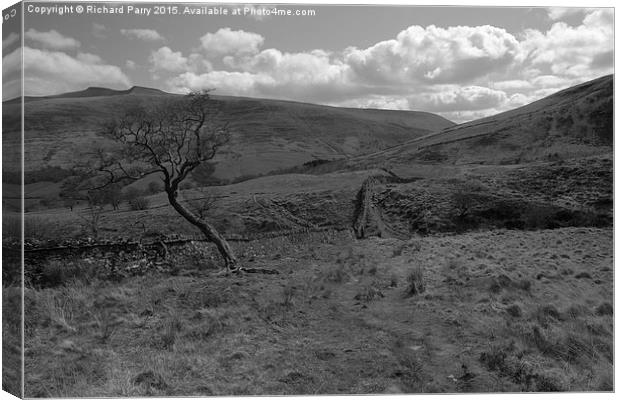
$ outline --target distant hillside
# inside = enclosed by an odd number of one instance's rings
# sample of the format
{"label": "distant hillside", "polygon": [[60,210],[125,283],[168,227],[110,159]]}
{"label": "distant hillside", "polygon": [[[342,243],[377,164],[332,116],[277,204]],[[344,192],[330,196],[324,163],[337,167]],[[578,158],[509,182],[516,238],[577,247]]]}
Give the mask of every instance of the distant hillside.
{"label": "distant hillside", "polygon": [[355,163],[363,165],[382,163],[408,163],[412,162],[433,163],[467,163],[512,164],[533,161],[578,157],[611,152],[613,143],[613,75],[609,75],[566,89],[525,106],[489,117],[447,128],[435,133],[411,140],[404,144],[377,153],[356,158]]}
{"label": "distant hillside", "polygon": [[[28,102],[66,98],[85,98],[109,96],[114,96],[131,94],[136,95],[167,95],[169,94],[158,89],[136,86],[134,86],[129,89],[124,90],[120,90],[98,87],[90,87],[81,91],[69,92],[57,95],[43,96],[24,96],[24,102]],[[19,98],[12,99],[5,102],[2,104],[19,104],[21,99]]]}
{"label": "distant hillside", "polygon": [[[221,108],[233,134],[233,141],[219,159],[216,175],[221,178],[233,178],[245,175],[254,175],[302,164],[311,160],[342,158],[375,151],[455,125],[438,115],[423,112],[376,110],[341,108],[286,101],[218,96],[212,97],[221,104]],[[27,98],[25,104],[25,148],[26,171],[36,171],[51,166],[70,168],[77,159],[87,158],[90,150],[108,140],[99,135],[104,123],[138,104],[152,104],[177,96],[154,89],[136,87],[120,91],[102,88],[89,88],[83,91],[39,98]],[[3,103],[5,146],[19,146],[18,100]]]}

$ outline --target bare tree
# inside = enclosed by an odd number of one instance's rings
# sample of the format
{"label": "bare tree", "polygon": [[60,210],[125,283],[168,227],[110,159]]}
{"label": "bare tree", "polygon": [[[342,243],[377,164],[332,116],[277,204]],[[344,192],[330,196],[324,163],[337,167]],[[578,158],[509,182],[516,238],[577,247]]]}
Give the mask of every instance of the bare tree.
{"label": "bare tree", "polygon": [[214,243],[222,256],[227,271],[238,269],[238,262],[230,245],[211,223],[181,203],[178,199],[180,185],[196,167],[214,158],[220,148],[229,142],[230,134],[226,124],[217,123],[218,105],[211,100],[207,91],[187,94],[185,97],[149,108],[143,107],[132,110],[118,120],[109,125],[106,130],[107,134],[115,140],[119,147],[116,151],[98,150],[96,170],[104,177],[103,185],[124,180],[137,180],[151,174],[160,174],[169,203],[180,215],[200,230],[208,240]]}
{"label": "bare tree", "polygon": [[209,214],[216,206],[217,200],[218,202],[218,197],[215,193],[207,191],[208,190],[204,188],[200,188],[196,191],[200,192],[198,196],[188,200],[187,201],[193,212],[203,219],[208,218]]}
{"label": "bare tree", "polygon": [[98,195],[101,199],[101,204],[110,204],[114,210],[118,210],[122,200],[122,195],[121,186],[118,184],[112,184],[104,188],[100,190],[102,191]]}
{"label": "bare tree", "polygon": [[81,213],[77,213],[78,217],[80,217],[85,223],[87,227],[90,231],[94,239],[99,238],[100,219],[103,212],[103,204],[100,193],[92,191],[87,194],[87,201],[88,207]]}

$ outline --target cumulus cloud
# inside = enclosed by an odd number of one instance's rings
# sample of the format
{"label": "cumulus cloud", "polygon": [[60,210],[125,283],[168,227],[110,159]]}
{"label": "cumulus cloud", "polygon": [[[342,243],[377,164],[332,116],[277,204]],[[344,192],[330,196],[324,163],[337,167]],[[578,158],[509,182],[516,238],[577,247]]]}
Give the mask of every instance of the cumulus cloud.
{"label": "cumulus cloud", "polygon": [[259,95],[258,86],[273,84],[274,80],[269,76],[244,72],[214,71],[202,74],[197,74],[193,72],[186,72],[174,78],[169,81],[169,88],[173,91],[182,93],[198,89],[217,89],[218,93],[233,95]]}
{"label": "cumulus cloud", "polygon": [[504,68],[516,58],[519,48],[519,43],[515,37],[503,29],[487,25],[474,27],[462,26],[443,28],[432,25],[425,28],[418,26],[412,26],[399,33],[395,39],[380,42],[366,49],[349,48],[345,52],[345,62],[352,67],[359,80],[380,83],[464,83]]}
{"label": "cumulus cloud", "polygon": [[[608,9],[580,9],[582,23],[570,25],[561,21],[553,22],[547,30],[529,30],[513,34],[491,25],[441,27],[433,26],[411,26],[400,32],[392,39],[381,41],[365,48],[350,47],[337,51],[316,50],[301,52],[284,52],[275,48],[264,48],[264,39],[260,34],[223,28],[214,33],[207,33],[201,39],[203,54],[193,53],[194,61],[218,58],[219,71],[212,68],[202,72],[188,65],[186,57],[169,49],[160,62],[175,57],[168,71],[181,71],[166,79],[168,90],[178,92],[201,88],[216,88],[220,94],[281,98],[335,105],[375,108],[412,109],[436,112],[459,123],[468,118],[485,116],[523,105],[566,87],[613,72],[613,13]],[[554,18],[569,14],[577,16],[573,9],[552,12]]]}
{"label": "cumulus cloud", "polygon": [[529,29],[524,32],[524,39],[521,43],[523,62],[528,65],[558,76],[582,78],[596,76],[611,70],[613,62],[608,55],[613,51],[613,11],[608,9],[599,9],[588,13],[584,18],[582,24],[574,27],[562,22],[555,23],[545,32]]}
{"label": "cumulus cloud", "polygon": [[[148,60],[152,77],[162,82],[166,90],[180,93],[197,89],[216,88],[219,94],[277,98],[345,106],[372,108],[411,109],[435,112],[458,122],[485,116],[523,105],[566,87],[613,72],[613,12],[609,9],[549,9],[548,29],[539,30],[528,29],[521,32],[509,32],[496,26],[410,26],[394,36],[365,47],[350,47],[328,51],[321,49],[299,52],[288,52],[266,46],[265,38],[258,33],[224,28],[200,36],[200,47],[185,53],[171,46],[165,46],[151,52]],[[118,70],[113,70],[98,55],[79,53],[74,57],[54,55],[47,51],[47,57],[56,57],[67,63],[66,57],[93,70],[99,68],[106,71],[111,80],[120,83],[128,79]],[[155,41],[164,39],[155,31],[145,29],[121,30],[127,36]],[[132,69],[136,67],[133,61],[126,61],[125,68]]]}
{"label": "cumulus cloud", "polygon": [[166,46],[159,49],[151,53],[149,60],[153,66],[153,69],[157,71],[161,71],[180,72],[188,69],[188,59],[183,56],[181,52],[175,52]]}
{"label": "cumulus cloud", "polygon": [[342,63],[331,59],[329,53],[319,50],[306,53],[290,53],[282,52],[276,49],[266,49],[251,57],[232,58],[225,58],[224,63],[233,70],[221,71],[211,71],[201,74],[190,71],[168,81],[167,91],[182,92],[193,89],[217,88],[218,93],[235,95],[256,96],[289,99],[314,102],[322,102],[344,100],[354,92],[359,91],[360,87],[356,85],[349,85],[350,81],[347,77],[349,67]]}
{"label": "cumulus cloud", "polygon": [[211,64],[199,54],[193,53],[188,57],[183,56],[180,50],[176,52],[166,46],[164,46],[155,51],[153,51],[149,57],[149,61],[151,65],[151,70],[156,76],[160,73],[165,72],[179,73],[185,71],[197,72],[200,71],[210,71],[212,68]]}
{"label": "cumulus cloud", "polygon": [[164,37],[159,34],[156,30],[150,29],[121,29],[120,32],[124,35],[130,38],[134,38],[146,41],[163,41]]}
{"label": "cumulus cloud", "polygon": [[[75,58],[63,52],[38,49],[25,47],[23,51],[24,86],[26,95],[47,95],[82,89],[89,86],[102,86],[114,88],[125,88],[130,85],[130,79],[116,66],[105,64],[99,56],[87,53],[78,53]],[[21,53],[19,49],[3,57],[3,74],[10,74],[20,68]]]}
{"label": "cumulus cloud", "polygon": [[75,49],[81,46],[81,43],[77,40],[73,38],[65,36],[53,29],[47,32],[41,32],[32,28],[25,32],[25,39],[33,43],[49,49],[58,50]]}
{"label": "cumulus cloud", "polygon": [[253,54],[258,53],[259,49],[264,43],[264,38],[258,34],[241,30],[234,31],[229,28],[222,28],[214,33],[208,33],[201,37],[200,40],[203,48],[209,57],[216,57],[226,55],[236,55]]}
{"label": "cumulus cloud", "polygon": [[545,31],[528,29],[515,36],[501,28],[487,25],[481,26],[428,27],[412,26],[400,32],[392,39],[382,41],[365,48],[350,47],[337,51],[314,50],[303,52],[286,52],[273,48],[262,49],[265,40],[260,34],[223,28],[214,33],[207,33],[201,39],[203,54],[193,53],[194,62],[219,57],[220,70],[209,69],[201,72],[189,65],[187,57],[168,48],[161,49],[159,70],[180,71],[166,80],[168,90],[178,92],[202,88],[215,88],[223,94],[281,98],[335,105],[375,108],[412,109],[436,112],[460,122],[466,118],[483,116],[523,105],[563,88],[613,71],[613,14],[606,9],[582,10],[582,23],[572,26],[560,21],[554,23]]}

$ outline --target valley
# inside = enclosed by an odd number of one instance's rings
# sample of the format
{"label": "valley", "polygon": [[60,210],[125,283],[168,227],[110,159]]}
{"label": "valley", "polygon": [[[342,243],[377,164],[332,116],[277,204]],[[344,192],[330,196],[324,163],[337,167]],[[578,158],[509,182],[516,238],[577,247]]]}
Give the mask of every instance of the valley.
{"label": "valley", "polygon": [[[516,110],[458,125],[430,113],[338,108],[283,101],[213,96],[234,137],[209,169],[195,173],[178,192],[179,201],[208,220],[229,240],[245,271],[223,276],[218,251],[172,208],[154,176],[128,185],[122,191],[139,190],[146,206],[137,208],[129,201],[103,205],[97,215],[83,198],[67,206],[62,195],[78,161],[88,161],[89,150],[108,144],[99,129],[105,120],[136,104],[164,102],[170,95],[141,87],[118,92],[99,88],[26,102],[26,157],[25,270],[26,396],[195,396],[335,394],[591,391],[613,391],[613,76],[607,76],[567,89]],[[17,244],[18,216],[5,213],[3,245],[8,251]],[[7,146],[17,146],[16,125],[4,103]],[[5,206],[18,206],[7,194],[20,188],[5,179]],[[16,332],[19,320],[8,318],[3,331]],[[18,291],[4,287],[9,303],[18,301]],[[10,351],[5,362],[18,362]]]}

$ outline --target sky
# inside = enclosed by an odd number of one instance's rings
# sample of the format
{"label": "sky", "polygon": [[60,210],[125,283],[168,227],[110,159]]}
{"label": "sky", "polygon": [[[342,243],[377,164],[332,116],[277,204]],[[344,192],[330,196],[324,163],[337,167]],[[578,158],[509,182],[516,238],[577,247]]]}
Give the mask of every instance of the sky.
{"label": "sky", "polygon": [[[136,7],[151,12],[138,14],[124,3],[123,14],[72,13],[43,15],[26,7],[24,15],[24,89],[26,95],[49,95],[99,86],[123,90],[134,85],[151,87],[175,93],[214,88],[216,94],[293,100],[337,106],[425,111],[436,113],[456,122],[465,122],[524,105],[567,87],[614,72],[614,16],[611,8],[453,7],[296,5],[277,5],[279,10],[313,11],[315,15],[297,16],[258,15],[261,8],[272,9],[273,5],[221,5],[230,15],[199,15],[183,14],[186,10],[203,11],[198,4],[167,4],[177,7],[177,15],[153,15],[157,7],[167,3],[134,3]],[[20,36],[3,28],[3,100],[19,96]],[[118,8],[122,3],[31,3],[37,6],[93,5]],[[246,15],[231,15],[238,8],[247,10]],[[209,3],[207,8],[220,10],[220,4]]]}

